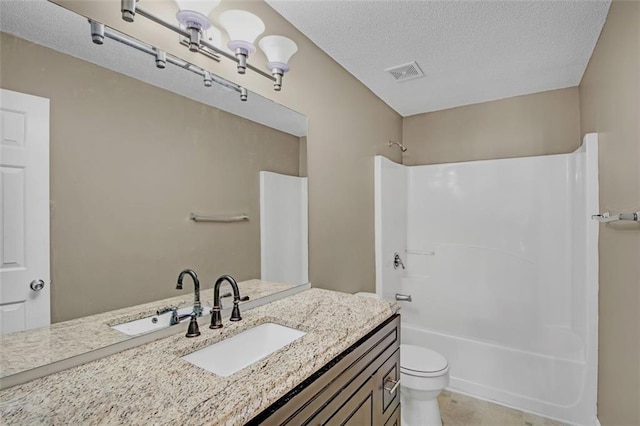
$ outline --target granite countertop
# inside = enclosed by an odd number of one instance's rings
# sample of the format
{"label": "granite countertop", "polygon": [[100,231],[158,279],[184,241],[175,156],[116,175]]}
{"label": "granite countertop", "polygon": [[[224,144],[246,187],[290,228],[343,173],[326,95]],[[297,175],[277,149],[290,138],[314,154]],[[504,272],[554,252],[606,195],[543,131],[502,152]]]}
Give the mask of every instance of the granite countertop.
{"label": "granite countertop", "polygon": [[[54,324],[49,326],[0,336],[2,349],[0,355],[0,378],[54,362],[133,338],[110,327],[111,326],[153,315],[160,308],[171,306],[183,307],[193,304],[193,290],[185,288],[184,292],[178,296],[161,300]],[[275,283],[255,279],[238,283],[242,296],[249,296],[251,301],[292,288],[291,284]],[[213,302],[213,289],[201,290],[201,299],[203,306],[211,306]],[[223,299],[223,306],[228,306],[230,301]],[[224,293],[229,285],[223,285]]]}
{"label": "granite countertop", "polygon": [[[390,302],[319,289],[311,289],[242,313],[243,321],[231,323],[225,315],[222,329],[212,330],[201,326],[201,337],[187,339],[181,334],[166,338],[64,371],[41,378],[0,392],[0,413],[4,424],[193,424],[240,425],[251,419],[392,315],[398,311],[397,305]],[[263,359],[227,377],[218,376],[184,361],[180,357],[267,321],[306,331],[306,335]]]}

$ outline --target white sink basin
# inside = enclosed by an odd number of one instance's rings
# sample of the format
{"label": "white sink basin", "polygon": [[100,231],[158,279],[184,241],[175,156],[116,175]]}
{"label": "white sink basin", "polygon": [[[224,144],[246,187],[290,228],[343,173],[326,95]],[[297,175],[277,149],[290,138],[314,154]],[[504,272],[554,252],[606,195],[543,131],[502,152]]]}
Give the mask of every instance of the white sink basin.
{"label": "white sink basin", "polygon": [[298,330],[273,323],[267,323],[255,327],[182,357],[186,361],[221,376],[226,377],[262,359],[290,343],[307,334]]}
{"label": "white sink basin", "polygon": [[[128,335],[134,336],[169,327],[170,326],[171,312],[168,312],[161,315],[155,315],[117,325],[110,327]],[[189,306],[178,309],[178,315],[187,314],[193,312],[193,306]],[[203,306],[203,313],[207,313],[211,308],[207,306]]]}

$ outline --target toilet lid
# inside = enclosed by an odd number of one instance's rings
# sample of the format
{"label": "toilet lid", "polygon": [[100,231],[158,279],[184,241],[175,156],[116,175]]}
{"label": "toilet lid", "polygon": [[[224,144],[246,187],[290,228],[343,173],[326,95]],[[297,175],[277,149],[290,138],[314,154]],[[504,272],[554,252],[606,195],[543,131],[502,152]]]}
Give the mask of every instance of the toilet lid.
{"label": "toilet lid", "polygon": [[432,375],[435,373],[445,374],[448,369],[448,364],[446,358],[437,352],[419,346],[411,345],[401,344],[400,348],[401,362],[401,371],[413,375]]}

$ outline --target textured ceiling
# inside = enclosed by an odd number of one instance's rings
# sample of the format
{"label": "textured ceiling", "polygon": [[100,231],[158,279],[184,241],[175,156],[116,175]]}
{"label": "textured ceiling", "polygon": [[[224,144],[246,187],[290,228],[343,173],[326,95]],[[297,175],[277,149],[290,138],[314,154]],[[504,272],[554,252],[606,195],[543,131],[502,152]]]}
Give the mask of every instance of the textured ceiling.
{"label": "textured ceiling", "polygon": [[[508,1],[305,1],[265,0],[279,13],[401,115],[405,116],[526,94],[578,85],[597,41],[610,5],[609,1],[564,0]],[[424,73],[425,77],[397,83],[384,69],[416,61]]]}
{"label": "textured ceiling", "polygon": [[0,30],[13,35],[73,56],[200,102],[296,136],[306,135],[306,117],[257,94],[251,93],[247,102],[241,102],[238,93],[214,84],[212,88],[205,88],[201,77],[171,65],[163,70],[157,69],[151,56],[106,38],[103,46],[99,46],[92,43],[87,19],[45,0],[0,0]]}

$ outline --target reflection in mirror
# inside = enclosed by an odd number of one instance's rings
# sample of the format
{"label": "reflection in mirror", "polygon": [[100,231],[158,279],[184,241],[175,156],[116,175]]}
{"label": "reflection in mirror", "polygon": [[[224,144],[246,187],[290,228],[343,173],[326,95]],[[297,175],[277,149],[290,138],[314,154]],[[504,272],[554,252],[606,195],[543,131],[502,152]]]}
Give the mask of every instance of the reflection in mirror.
{"label": "reflection in mirror", "polygon": [[[1,377],[131,338],[111,327],[145,317],[163,322],[156,312],[163,308],[191,306],[194,301],[193,286],[185,285],[183,290],[175,290],[179,271],[190,267],[200,276],[202,306],[212,306],[214,280],[223,273],[235,276],[243,296],[249,296],[245,309],[307,283],[306,234],[306,184],[304,164],[306,117],[250,92],[247,102],[241,102],[233,83],[204,87],[202,75],[174,66],[157,69],[154,57],[106,37],[103,45],[92,44],[88,19],[44,0],[0,2],[2,89],[49,99],[49,172],[46,178],[50,193],[50,279],[39,293],[28,293],[20,303],[50,294],[51,327],[9,334],[11,309],[2,310]],[[273,254],[288,247],[299,255],[294,273]],[[8,95],[3,97],[3,168],[8,168],[5,141],[9,126]],[[246,215],[248,221],[191,221],[191,214],[226,218]],[[262,179],[266,183],[261,201],[261,172],[294,177],[295,186],[277,179]],[[294,191],[290,197],[274,202],[263,194],[285,194],[285,190]],[[298,218],[287,218],[293,203],[297,203]],[[2,238],[13,235],[5,225]],[[69,343],[71,333],[83,338]],[[29,316],[24,304],[19,316]],[[0,299],[0,308],[12,305]]]}

